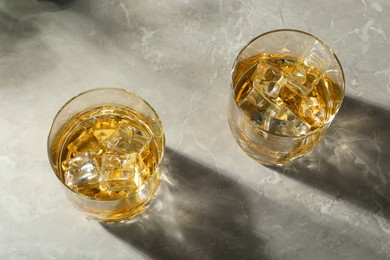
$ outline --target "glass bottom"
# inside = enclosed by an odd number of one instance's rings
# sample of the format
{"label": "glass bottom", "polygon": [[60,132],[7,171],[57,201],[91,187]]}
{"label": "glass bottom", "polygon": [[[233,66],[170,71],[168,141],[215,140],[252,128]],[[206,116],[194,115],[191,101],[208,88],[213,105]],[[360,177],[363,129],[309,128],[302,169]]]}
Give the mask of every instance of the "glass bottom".
{"label": "glass bottom", "polygon": [[69,190],[68,191],[68,198],[75,207],[92,219],[105,223],[116,223],[131,222],[135,218],[145,212],[158,193],[160,182],[160,174],[155,174],[156,177],[150,180],[144,188],[134,196],[113,200],[93,200]]}
{"label": "glass bottom", "polygon": [[235,105],[233,100],[231,102],[228,113],[228,121],[232,134],[242,150],[251,158],[262,164],[270,166],[282,166],[290,164],[310,153],[315,146],[321,139],[327,129],[327,126],[321,129],[317,132],[309,136],[295,137],[291,138],[282,136],[273,135],[254,127],[251,123],[241,112]]}

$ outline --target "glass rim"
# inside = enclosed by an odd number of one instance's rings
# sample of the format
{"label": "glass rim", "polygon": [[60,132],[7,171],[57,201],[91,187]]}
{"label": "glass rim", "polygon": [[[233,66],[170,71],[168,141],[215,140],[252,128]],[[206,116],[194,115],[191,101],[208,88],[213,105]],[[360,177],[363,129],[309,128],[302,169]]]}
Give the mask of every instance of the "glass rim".
{"label": "glass rim", "polygon": [[165,133],[163,125],[161,120],[159,116],[153,107],[144,99],[139,95],[133,92],[126,89],[115,87],[103,87],[101,88],[95,88],[91,89],[81,92],[76,95],[72,97],[66,102],[60,108],[55,115],[50,126],[48,135],[47,140],[47,153],[49,160],[50,165],[57,178],[58,178],[62,185],[66,187],[66,189],[72,192],[77,195],[90,200],[99,201],[111,201],[121,199],[125,199],[126,197],[115,198],[102,200],[94,198],[91,198],[82,194],[78,193],[65,184],[60,178],[56,171],[52,157],[50,153],[50,138],[53,128],[54,123],[62,111],[72,102],[81,96],[82,96],[91,92],[101,91],[108,90],[119,91],[136,97],[143,101],[152,111],[155,115],[161,129],[161,134],[162,148],[161,154],[159,157],[159,161],[156,167],[157,168],[161,167],[162,162],[165,151]]}
{"label": "glass rim", "polygon": [[[340,105],[333,116],[333,118],[326,123],[320,127],[313,130],[307,132],[307,133],[296,136],[291,136],[272,133],[262,128],[257,128],[267,135],[275,136],[279,138],[298,139],[304,137],[308,137],[317,133],[326,127],[329,127],[332,122],[334,117],[338,112],[343,102],[345,95],[345,77],[343,69],[341,64],[337,56],[329,45],[328,45],[322,40],[318,37],[310,33],[296,29],[291,29],[285,28],[287,29],[277,29],[265,32],[253,38],[247,43],[244,45],[236,57],[233,64],[231,73],[233,77],[233,72],[241,55],[244,51],[246,49],[254,42],[260,38],[270,34],[281,32],[291,32],[306,35],[316,40],[322,44],[332,55],[335,59],[340,69],[341,74],[342,78],[342,88],[343,94],[340,103]],[[233,80],[231,78],[231,95],[235,102],[234,88],[233,84]],[[242,113],[244,117],[247,117],[241,108],[235,103],[239,110],[241,114]]]}
{"label": "glass rim", "polygon": [[267,35],[280,32],[293,32],[306,35],[316,40],[326,47],[326,48],[332,55],[335,59],[338,65],[339,66],[343,81],[343,90],[345,90],[345,77],[343,69],[341,64],[337,56],[331,47],[318,37],[310,33],[301,30],[285,28],[286,29],[277,29],[265,32],[259,35],[258,35],[253,38],[242,47],[235,59],[233,64],[232,71],[233,71],[238,60],[244,50],[251,44],[260,38],[261,38]]}

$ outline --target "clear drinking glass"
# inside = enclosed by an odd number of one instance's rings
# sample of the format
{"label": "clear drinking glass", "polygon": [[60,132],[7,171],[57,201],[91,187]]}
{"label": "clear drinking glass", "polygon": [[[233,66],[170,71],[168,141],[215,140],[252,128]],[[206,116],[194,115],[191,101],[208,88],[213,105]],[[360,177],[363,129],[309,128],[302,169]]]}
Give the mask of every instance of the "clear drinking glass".
{"label": "clear drinking glass", "polygon": [[122,89],[112,88],[103,88],[90,90],[82,93],[68,101],[56,115],[52,124],[48,138],[48,153],[50,164],[58,178],[65,187],[70,200],[76,207],[90,216],[104,222],[119,222],[126,221],[144,212],[159,187],[165,143],[163,127],[158,116],[152,107],[138,95]]}
{"label": "clear drinking glass", "polygon": [[331,49],[320,39],[306,32],[285,29],[268,32],[257,37],[248,43],[238,55],[233,66],[231,92],[228,110],[228,120],[233,135],[240,146],[250,157],[265,165],[280,165],[287,164],[308,153],[323,137],[341,105],[344,95],[344,76],[342,68],[337,58]]}

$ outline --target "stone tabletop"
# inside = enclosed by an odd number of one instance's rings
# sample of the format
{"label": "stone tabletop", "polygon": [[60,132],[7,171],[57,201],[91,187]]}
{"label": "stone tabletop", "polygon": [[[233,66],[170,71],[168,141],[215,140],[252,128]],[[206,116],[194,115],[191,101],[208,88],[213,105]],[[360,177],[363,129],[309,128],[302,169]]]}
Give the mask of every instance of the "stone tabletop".
{"label": "stone tabletop", "polygon": [[[78,0],[69,1],[1,0],[0,6],[0,259],[264,259],[390,259],[390,2],[386,0],[333,0],[329,1],[269,0],[164,0],[158,1],[112,0],[108,1]],[[120,87],[138,93],[154,107],[164,123],[167,143],[163,184],[152,208],[137,221],[123,225],[105,225],[87,218],[71,205],[51,169],[47,159],[46,142],[50,125],[55,114],[66,101],[80,92],[97,87]],[[294,164],[283,168],[270,168],[257,163],[242,152],[232,136],[226,119],[232,63],[239,51],[249,40],[262,33],[279,28],[291,28],[307,31],[319,37],[332,47],[344,68],[346,83],[346,98],[326,136],[310,155]]]}

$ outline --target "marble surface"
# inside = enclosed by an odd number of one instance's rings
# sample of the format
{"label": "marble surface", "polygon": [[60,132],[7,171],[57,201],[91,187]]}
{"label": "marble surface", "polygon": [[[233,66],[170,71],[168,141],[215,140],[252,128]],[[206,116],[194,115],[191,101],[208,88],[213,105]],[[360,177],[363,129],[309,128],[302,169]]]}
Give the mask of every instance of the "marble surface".
{"label": "marble surface", "polygon": [[[0,99],[0,259],[390,259],[390,2],[386,0],[360,0],[303,1],[295,0],[249,1],[173,0],[151,1],[116,0],[104,1],[71,0],[66,1],[2,0],[0,4]],[[46,153],[46,140],[52,118],[65,101],[82,91],[93,88],[112,86],[125,88],[138,93],[153,105],[165,125],[167,145],[165,164],[165,179],[152,209],[137,222],[125,225],[107,226],[86,218],[69,203],[49,165]],[[231,66],[235,57],[244,44],[257,35],[277,28],[293,28],[311,32],[324,40],[334,49],[344,68],[346,79],[346,99],[327,135],[311,155],[291,166],[283,168],[269,168],[256,163],[242,152],[231,135],[226,118]]]}

